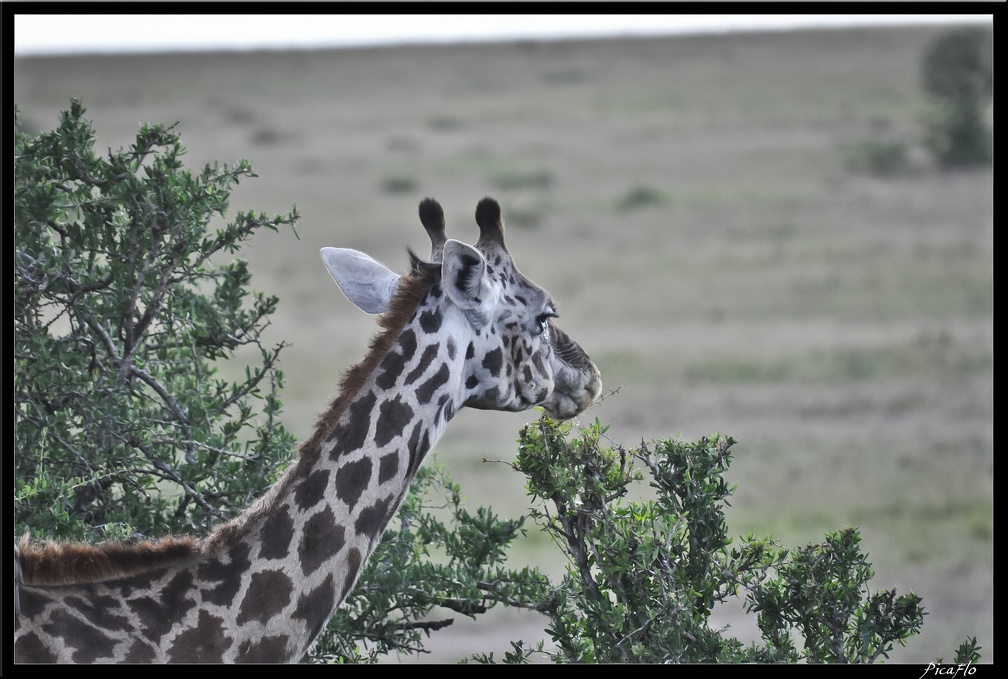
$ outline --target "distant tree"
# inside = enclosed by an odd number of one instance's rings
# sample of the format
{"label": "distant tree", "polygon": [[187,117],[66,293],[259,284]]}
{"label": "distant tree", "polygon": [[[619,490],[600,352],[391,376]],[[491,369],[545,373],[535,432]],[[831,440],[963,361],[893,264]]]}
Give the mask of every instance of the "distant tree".
{"label": "distant tree", "polygon": [[988,164],[993,158],[992,129],[988,119],[992,104],[993,68],[993,37],[991,29],[968,27],[947,32],[935,40],[925,52],[922,63],[922,77],[924,90],[932,97],[933,107],[927,121],[928,129],[926,143],[941,166],[954,167]]}

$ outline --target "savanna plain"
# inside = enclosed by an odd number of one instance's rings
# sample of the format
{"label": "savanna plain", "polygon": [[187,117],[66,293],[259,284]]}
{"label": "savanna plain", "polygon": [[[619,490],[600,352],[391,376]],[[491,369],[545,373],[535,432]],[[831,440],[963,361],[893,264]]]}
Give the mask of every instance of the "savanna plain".
{"label": "savanna plain", "polygon": [[[656,437],[699,438],[719,431],[738,440],[727,479],[738,486],[727,514],[729,535],[775,534],[787,548],[819,540],[830,529],[856,525],[876,574],[870,586],[920,594],[927,612],[921,634],[893,652],[889,662],[924,663],[951,656],[966,636],[977,636],[983,662],[993,662],[993,168],[947,171],[935,167],[921,145],[929,102],[921,85],[921,54],[945,28],[934,26],[635,39],[424,46],[321,51],[18,58],[15,62],[15,101],[28,130],[53,130],[72,96],[81,99],[96,130],[98,151],[129,146],[142,122],[176,123],[191,167],[248,158],[258,174],[233,191],[231,210],[281,213],[295,204],[303,217],[296,231],[264,232],[237,255],[250,261],[254,287],[281,298],[266,339],[292,345],[283,351],[285,425],[305,438],[346,368],[361,358],[376,325],[343,299],[317,256],[321,246],[354,247],[403,272],[407,245],[424,254],[429,247],[415,208],[428,195],[445,207],[449,236],[475,242],[475,203],[488,194],[502,203],[509,248],[520,268],[558,300],[561,326],[584,346],[602,371],[605,397],[581,417],[608,423],[613,445],[633,446]],[[461,487],[471,509],[487,505],[503,517],[520,517],[529,507],[521,475],[509,468],[519,427],[538,415],[462,411],[433,452]],[[501,608],[473,621],[462,618],[429,639],[430,655],[389,658],[390,662],[448,662],[545,638],[541,616]],[[557,580],[566,568],[560,552],[531,522],[511,561],[536,566]],[[864,171],[852,150],[896,142],[909,149],[903,168],[886,176]],[[740,605],[715,611],[715,620],[745,642],[757,632]]]}

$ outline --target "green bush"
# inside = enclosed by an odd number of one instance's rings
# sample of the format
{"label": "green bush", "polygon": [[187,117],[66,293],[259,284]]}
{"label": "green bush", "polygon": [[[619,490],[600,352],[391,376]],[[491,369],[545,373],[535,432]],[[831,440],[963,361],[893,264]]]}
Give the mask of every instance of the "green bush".
{"label": "green bush", "polygon": [[618,211],[629,211],[661,204],[665,202],[666,198],[663,192],[650,186],[635,186],[618,199],[616,206]]}
{"label": "green bush", "polygon": [[[798,662],[863,663],[887,658],[895,643],[903,644],[921,629],[924,613],[919,596],[898,594],[893,590],[872,593],[867,584],[873,573],[859,547],[860,533],[853,527],[828,533],[823,542],[791,551],[781,549],[773,539],[746,536],[736,548],[728,534],[723,509],[736,488],[724,479],[735,440],[717,434],[694,443],[664,438],[631,450],[602,446],[607,428],[597,421],[573,435],[572,426],[544,419],[521,430],[516,468],[528,477],[528,491],[536,503],[530,514],[553,539],[569,561],[568,573],[548,596],[549,631],[558,649],[552,656],[555,662],[628,663]],[[743,596],[748,611],[756,614],[763,643],[746,645],[708,623],[716,603]],[[957,649],[956,662],[976,661],[979,650],[973,638]],[[634,487],[646,480],[647,492]],[[523,659],[516,651],[511,660]]]}
{"label": "green bush", "polygon": [[850,171],[871,174],[878,176],[893,176],[905,171],[909,166],[908,151],[906,143],[896,141],[862,141],[844,145],[842,149],[844,164]]}
{"label": "green bush", "polygon": [[415,191],[417,186],[416,180],[411,177],[403,175],[392,175],[384,178],[381,183],[382,190],[387,193],[411,193]]}
{"label": "green bush", "polygon": [[[230,187],[254,173],[248,162],[209,166],[194,174],[183,167],[178,135],[162,125],[143,125],[132,147],[101,157],[94,153],[94,133],[80,103],[74,100],[55,131],[29,137],[18,128],[15,138],[15,450],[15,528],[39,537],[122,538],[136,532],[151,536],[180,532],[206,532],[210,526],[239,512],[267,488],[290,457],[295,442],[279,421],[282,374],[275,365],[283,345],[266,348],[259,338],[278,299],[248,290],[250,274],[244,260],[224,260],[256,231],[296,225],[297,213],[275,217],[238,212],[230,223],[216,223],[227,211]],[[258,349],[262,364],[247,367],[244,381],[230,382],[217,377],[217,365],[243,346]]]}
{"label": "green bush", "polygon": [[922,60],[922,78],[924,90],[932,97],[933,107],[927,120],[928,131],[926,143],[940,165],[946,167],[956,167],[989,164],[993,157],[993,132],[988,117],[992,112],[993,60],[993,37],[990,29],[969,27],[948,32],[937,39],[928,48]]}

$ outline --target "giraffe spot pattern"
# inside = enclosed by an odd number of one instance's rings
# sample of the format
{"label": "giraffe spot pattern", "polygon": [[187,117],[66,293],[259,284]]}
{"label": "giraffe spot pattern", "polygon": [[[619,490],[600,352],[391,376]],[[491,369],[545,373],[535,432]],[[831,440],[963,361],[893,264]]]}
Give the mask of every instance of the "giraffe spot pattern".
{"label": "giraffe spot pattern", "polygon": [[155,580],[160,579],[166,574],[167,569],[159,569],[139,574],[138,574],[123,582],[121,591],[124,597],[131,596],[133,591],[134,587],[144,590],[150,588]]}
{"label": "giraffe spot pattern", "polygon": [[398,346],[401,349],[404,361],[408,362],[414,357],[417,346],[417,341],[415,332],[411,329],[406,329],[401,334],[399,339]]}
{"label": "giraffe spot pattern", "polygon": [[341,465],[336,475],[335,484],[337,496],[351,508],[356,505],[363,490],[369,485],[373,464],[368,457]]}
{"label": "giraffe spot pattern", "polygon": [[171,617],[165,609],[162,603],[148,595],[128,600],[127,605],[141,623],[142,627],[145,631],[145,636],[155,643],[159,643],[162,637],[170,631],[172,626]]}
{"label": "giraffe spot pattern", "polygon": [[56,609],[52,613],[48,624],[42,627],[44,631],[60,640],[63,646],[75,649],[71,656],[72,663],[92,663],[102,658],[111,658],[115,647],[115,641],[105,634],[103,630],[96,626],[92,622],[84,623],[75,616],[63,609]]}
{"label": "giraffe spot pattern", "polygon": [[330,473],[329,470],[321,469],[312,473],[298,485],[294,492],[294,497],[299,509],[305,510],[311,507],[319,505],[324,499]]}
{"label": "giraffe spot pattern", "polygon": [[21,615],[28,616],[33,616],[44,608],[52,600],[39,591],[28,588],[22,588],[19,593],[19,604]]}
{"label": "giraffe spot pattern", "polygon": [[423,423],[418,421],[415,425],[409,439],[407,446],[409,454],[409,466],[407,471],[408,477],[406,478],[411,478],[423,457],[426,451],[418,449],[420,439],[420,435],[423,428]]}
{"label": "giraffe spot pattern", "polygon": [[485,355],[482,361],[482,366],[489,371],[492,377],[499,377],[501,368],[503,364],[503,351],[498,347]]}
{"label": "giraffe spot pattern", "polygon": [[[163,605],[165,610],[187,612],[196,606],[196,600],[186,595],[191,591],[194,581],[193,573],[188,571],[181,571],[171,579],[163,589],[161,593]],[[246,558],[240,567],[241,572],[245,570],[252,564],[247,558],[248,547],[244,547],[242,551]]]}
{"label": "giraffe spot pattern", "polygon": [[348,409],[349,413],[348,423],[334,427],[328,438],[329,442],[336,439],[340,442],[330,453],[330,458],[335,460],[344,452],[352,451],[360,449],[366,441],[370,426],[370,413],[378,399],[374,392],[370,392],[350,405]]}
{"label": "giraffe spot pattern", "polygon": [[240,646],[236,662],[245,663],[265,663],[274,661],[277,657],[285,657],[289,640],[288,636],[271,636],[251,641],[245,641]]}
{"label": "giraffe spot pattern", "polygon": [[363,509],[360,513],[354,525],[355,529],[358,534],[372,538],[376,537],[384,527],[389,517],[388,512],[390,497],[378,500],[370,506]]}
{"label": "giraffe spot pattern", "polygon": [[224,652],[232,645],[232,639],[225,634],[223,620],[205,610],[200,610],[196,626],[188,628],[176,637],[169,651],[169,660],[176,658],[183,659],[187,662],[205,663],[222,662]]}
{"label": "giraffe spot pattern", "polygon": [[397,452],[392,452],[381,457],[379,464],[379,484],[384,484],[396,476],[399,468],[399,456]]}
{"label": "giraffe spot pattern", "polygon": [[395,384],[406,364],[407,360],[405,356],[399,351],[394,350],[389,352],[381,362],[379,366],[380,373],[376,379],[377,386],[382,389],[391,389]]}
{"label": "giraffe spot pattern", "polygon": [[[288,555],[294,529],[293,520],[290,514],[286,512],[277,512],[268,517],[263,526],[259,554],[259,559],[283,559]],[[324,476],[328,478],[328,471]],[[320,475],[316,474],[312,477]]]}
{"label": "giraffe spot pattern", "polygon": [[336,599],[332,574],[328,574],[321,584],[313,590],[300,595],[293,616],[305,621],[306,626],[309,630],[309,635],[306,646],[310,645],[321,631],[324,625],[332,613]]}
{"label": "giraffe spot pattern", "polygon": [[241,625],[251,621],[257,621],[264,623],[281,612],[290,600],[294,585],[286,574],[278,570],[268,570],[252,574],[248,588],[240,606],[236,622]]}
{"label": "giraffe spot pattern", "polygon": [[417,399],[420,405],[424,405],[430,402],[437,390],[447,382],[450,374],[448,367],[444,363],[436,373],[417,389],[416,393]]}
{"label": "giraffe spot pattern", "polygon": [[[250,568],[251,562],[249,558],[250,548],[242,543],[229,550],[227,562],[214,559],[207,562],[199,567],[198,572],[200,579],[205,581],[205,585],[201,589],[201,595],[204,601],[213,604],[224,606],[229,605],[233,600],[240,588],[242,574]],[[178,594],[170,597],[171,601],[164,602],[167,607],[173,601],[178,601],[185,591],[180,589]],[[186,585],[180,581],[179,586]]]}
{"label": "giraffe spot pattern", "polygon": [[443,394],[440,398],[438,404],[443,423],[451,420],[455,413],[455,406],[448,394]]}
{"label": "giraffe spot pattern", "polygon": [[421,313],[419,317],[419,322],[422,330],[428,334],[435,334],[439,329],[442,322],[442,314],[436,307],[432,310],[426,310]]}
{"label": "giraffe spot pattern", "polygon": [[422,376],[429,366],[434,362],[437,357],[438,349],[438,345],[430,345],[425,350],[418,363],[417,367],[407,376],[404,384],[409,386]]}
{"label": "giraffe spot pattern", "polygon": [[318,512],[305,522],[301,541],[299,547],[299,558],[302,569],[306,576],[310,575],[342,549],[345,541],[344,527],[336,524],[335,516],[327,506],[323,511]]}
{"label": "giraffe spot pattern", "polygon": [[153,648],[142,640],[136,640],[128,649],[123,659],[123,663],[134,664],[147,664],[155,662],[156,658],[156,654]]}
{"label": "giraffe spot pattern", "polygon": [[359,574],[363,562],[363,558],[360,552],[357,548],[351,548],[348,552],[346,560],[347,568],[347,573],[344,580],[343,587],[339,594],[339,600],[342,600],[351,589]]}
{"label": "giraffe spot pattern", "polygon": [[14,646],[15,657],[20,659],[29,658],[42,658],[49,655],[49,649],[41,640],[36,632],[32,631],[17,638]]}
{"label": "giraffe spot pattern", "polygon": [[119,603],[115,598],[105,595],[96,595],[85,600],[79,597],[73,596],[65,598],[65,604],[83,615],[86,619],[93,620],[102,627],[111,630],[122,630],[128,628],[128,619],[122,615],[116,615]]}
{"label": "giraffe spot pattern", "polygon": [[381,404],[374,440],[375,446],[382,447],[388,444],[392,439],[401,434],[405,427],[413,418],[413,409],[407,404],[403,403],[401,395],[397,394],[395,398]]}
{"label": "giraffe spot pattern", "polygon": [[540,353],[536,353],[532,355],[532,360],[535,367],[537,371],[541,374],[546,373],[546,368],[543,362],[542,357]]}
{"label": "giraffe spot pattern", "polygon": [[411,479],[416,472],[420,464],[430,447],[429,438],[428,433],[424,430],[422,422],[417,422],[409,439],[408,446],[410,460],[407,478]]}

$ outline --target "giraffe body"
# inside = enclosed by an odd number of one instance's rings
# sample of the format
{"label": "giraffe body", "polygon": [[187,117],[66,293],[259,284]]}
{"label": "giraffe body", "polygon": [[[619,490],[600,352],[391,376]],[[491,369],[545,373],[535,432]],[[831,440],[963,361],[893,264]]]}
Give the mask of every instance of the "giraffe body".
{"label": "giraffe body", "polygon": [[25,540],[15,550],[16,662],[293,662],[299,660],[348,594],[386,526],[401,503],[418,468],[453,416],[463,407],[519,411],[539,405],[556,418],[569,418],[586,409],[602,390],[598,370],[580,347],[551,323],[557,312],[549,294],[519,273],[504,245],[499,206],[491,199],[481,201],[475,214],[482,234],[474,247],[445,237],[442,208],[429,198],[420,205],[420,218],[432,240],[431,263],[411,255],[411,273],[400,277],[360,251],[324,247],[320,256],[345,295],[362,310],[380,315],[381,331],[363,360],[346,374],[338,394],[301,448],[298,460],[258,502],[204,539],[171,538],[132,545],[34,545]]}

